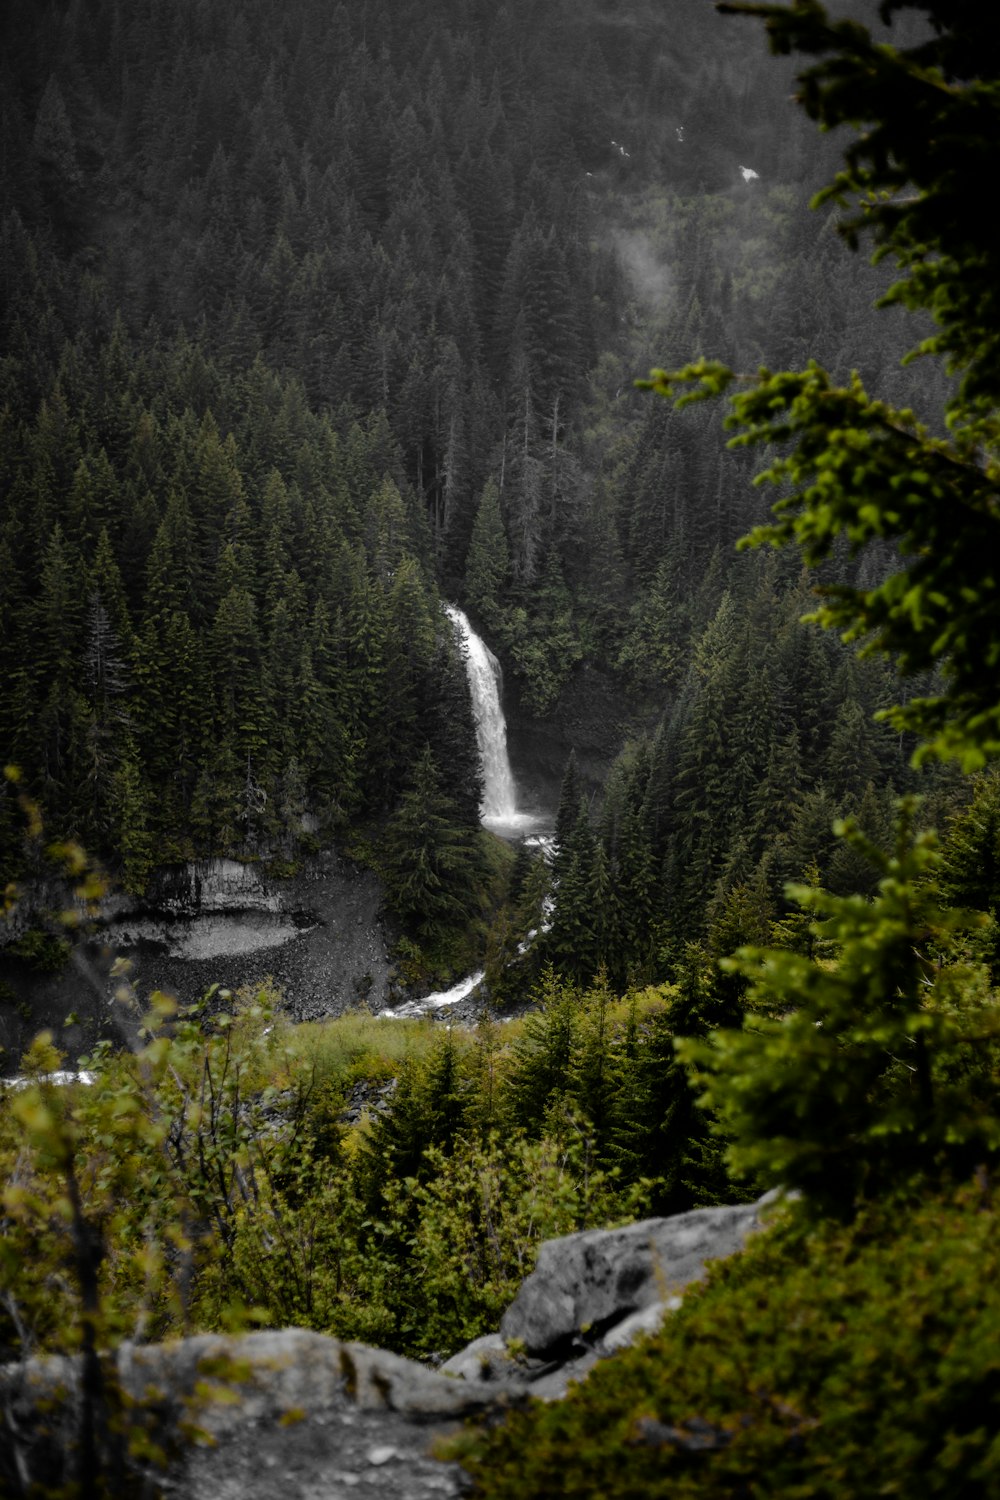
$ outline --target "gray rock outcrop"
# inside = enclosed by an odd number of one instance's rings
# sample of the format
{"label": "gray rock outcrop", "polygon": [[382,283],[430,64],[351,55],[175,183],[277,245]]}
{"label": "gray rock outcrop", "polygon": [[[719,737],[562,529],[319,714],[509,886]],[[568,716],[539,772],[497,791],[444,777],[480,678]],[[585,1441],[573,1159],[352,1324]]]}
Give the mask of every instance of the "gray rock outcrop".
{"label": "gray rock outcrop", "polygon": [[[32,926],[51,931],[51,913],[73,908],[71,893],[53,882],[27,888],[11,915],[0,924],[0,981],[18,994],[18,1006],[0,1006],[0,1075],[16,1073],[20,1056],[40,1029],[50,1028],[71,1060],[89,1052],[102,1037],[133,1049],[138,1044],[137,1026],[149,995],[158,989],[190,1003],[215,984],[234,991],[272,981],[282,991],[284,1010],[297,1021],[341,1014],[362,1005],[376,1012],[405,998],[389,956],[391,938],[383,922],[384,891],[377,876],[330,849],[304,861],[297,876],[279,879],[268,874],[261,864],[219,859],[160,869],[142,898],[118,893],[106,897],[92,933],[80,937],[69,962],[57,972],[31,966],[11,948]],[[128,1003],[129,985],[111,971],[116,959],[127,958],[134,1003]]]}
{"label": "gray rock outcrop", "polygon": [[690,1283],[703,1277],[706,1262],[735,1253],[760,1224],[760,1211],[771,1195],[756,1204],[700,1209],[667,1218],[649,1219],[614,1230],[584,1231],[542,1244],[535,1270],[527,1277],[501,1321],[500,1333],[508,1343],[517,1340],[530,1355],[553,1358],[567,1352],[580,1340],[595,1345],[602,1335],[631,1314],[657,1303],[666,1303]]}
{"label": "gray rock outcrop", "polygon": [[[463,1480],[459,1466],[436,1461],[429,1451],[434,1438],[452,1429],[460,1418],[498,1403],[498,1388],[467,1380],[456,1381],[400,1356],[298,1329],[235,1336],[203,1335],[159,1346],[121,1346],[116,1362],[120,1391],[134,1417],[167,1452],[179,1452],[170,1467],[169,1490],[195,1500],[288,1500],[289,1494],[394,1496],[396,1500],[429,1500],[461,1494]],[[0,1401],[19,1440],[24,1471],[43,1484],[67,1477],[45,1469],[54,1455],[72,1451],[79,1405],[80,1362],[63,1356],[0,1369]],[[9,1479],[0,1455],[0,1493]],[[179,1446],[175,1434],[185,1431],[190,1439]]]}

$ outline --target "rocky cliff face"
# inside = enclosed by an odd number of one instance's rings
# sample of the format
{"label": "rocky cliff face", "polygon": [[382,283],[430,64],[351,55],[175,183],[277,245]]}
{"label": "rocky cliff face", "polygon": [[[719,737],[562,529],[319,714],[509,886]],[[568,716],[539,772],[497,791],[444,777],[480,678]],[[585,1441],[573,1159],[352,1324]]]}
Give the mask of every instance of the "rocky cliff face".
{"label": "rocky cliff face", "polygon": [[362,1001],[378,1010],[392,999],[388,942],[381,916],[383,892],[375,874],[328,850],[306,863],[296,877],[277,880],[259,866],[230,860],[211,860],[160,872],[140,910],[117,912],[106,931],[109,943],[132,960],[132,982],[146,994],[152,987],[195,995],[211,982],[232,988],[272,978],[283,990],[296,1021],[338,1014]]}
{"label": "rocky cliff face", "polygon": [[[427,1500],[463,1494],[466,1479],[459,1465],[435,1460],[430,1447],[467,1415],[500,1410],[534,1396],[557,1400],[597,1362],[661,1322],[710,1260],[737,1252],[760,1224],[766,1199],[757,1204],[698,1211],[609,1231],[590,1231],[548,1242],[502,1322],[501,1333],[477,1341],[436,1372],[395,1355],[295,1328],[234,1338],[206,1334],[169,1345],[142,1348],[126,1345],[117,1352],[113,1376],[148,1433],[171,1455],[165,1489],[200,1500],[287,1500],[291,1494]],[[27,1473],[39,1483],[58,1484],[73,1474],[64,1466],[79,1427],[80,1361],[51,1358],[0,1369],[0,1489]]]}
{"label": "rocky cliff face", "polygon": [[[60,972],[44,972],[12,954],[10,946],[38,921],[39,910],[59,904],[56,890],[37,891],[16,910],[4,933],[7,945],[0,955],[0,1072],[14,1072],[20,1055],[39,1028],[53,1029],[59,1045],[75,1058],[104,1036],[128,1044],[149,995],[160,989],[190,1003],[214,983],[233,990],[272,979],[281,989],[296,1020],[336,1015],[362,1002],[377,1011],[396,1000],[386,934],[381,919],[382,889],[376,876],[331,851],[313,858],[293,879],[273,880],[260,865],[221,858],[159,870],[141,900],[118,894],[108,898],[92,940],[80,945]],[[128,961],[127,980],[137,1000],[135,1007],[114,997],[122,990],[122,978],[110,976],[115,958]]]}

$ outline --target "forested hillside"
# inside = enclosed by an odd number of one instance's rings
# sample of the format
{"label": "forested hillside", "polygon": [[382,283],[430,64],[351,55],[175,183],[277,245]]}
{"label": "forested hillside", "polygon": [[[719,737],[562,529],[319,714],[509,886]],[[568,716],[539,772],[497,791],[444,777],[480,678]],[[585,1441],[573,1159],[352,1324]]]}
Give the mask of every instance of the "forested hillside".
{"label": "forested hillside", "polygon": [[[869,724],[887,681],[795,623],[808,598],[794,566],[738,561],[731,543],[764,513],[746,459],[730,455],[702,410],[674,414],[631,388],[651,362],[711,351],[752,367],[814,353],[892,384],[902,343],[872,331],[870,304],[885,279],[837,260],[831,226],[804,209],[824,158],[787,102],[789,69],[760,69],[748,38],[698,0],[672,5],[669,28],[656,5],[371,5],[101,4],[5,7],[0,170],[2,238],[0,741],[54,830],[104,857],[127,888],[141,890],[154,864],[215,852],[290,860],[355,824],[396,814],[405,844],[407,794],[432,801],[451,850],[442,916],[462,922],[477,871],[478,769],[462,663],[439,601],[461,599],[506,664],[521,716],[560,723],[562,695],[584,667],[598,684],[592,713],[619,697],[653,740],[628,752],[595,835],[612,880],[633,889],[634,930],[577,949],[569,879],[552,948],[586,979],[601,959],[617,974],[644,973],[670,930],[702,930],[706,903],[755,878],[777,900],[784,877],[828,864],[831,816],[863,805],[875,829],[907,777],[907,747]],[[23,818],[8,788],[0,833],[7,874],[24,873]],[[577,857],[576,886],[603,882],[587,847]]]}
{"label": "forested hillside", "polygon": [[[156,1400],[124,1401],[113,1350],[192,1331],[297,1324],[432,1360],[492,1327],[548,1234],[789,1188],[772,1230],[562,1403],[521,1402],[458,1448],[479,1496],[894,1493],[988,1497],[999,1493],[995,1184],[1000,1151],[999,539],[1000,255],[984,202],[1000,142],[1000,27],[986,7],[917,0],[858,5],[875,34],[810,0],[726,6],[764,17],[777,60],[766,68],[755,29],[701,2],[404,0],[386,7],[232,0],[17,0],[4,9],[1,64],[0,735],[7,767],[0,822],[6,904],[14,904],[53,855],[93,907],[114,879],[140,894],[156,865],[224,854],[284,876],[309,853],[337,847],[375,867],[395,914],[398,963],[427,980],[450,933],[483,953],[486,1000],[475,1031],[352,1014],[294,1025],[271,983],[182,1003],[154,993],[130,1051],[101,1040],[68,1080],[51,1034],[40,1034],[0,1099],[0,1353],[25,1372],[39,1352],[78,1356],[80,1419],[63,1445],[5,1401],[0,1479],[13,1493],[152,1494],[176,1456],[160,1446]],[[521,739],[546,736],[564,761],[550,858],[481,829],[482,778],[465,664],[444,600],[462,604],[502,658]]]}

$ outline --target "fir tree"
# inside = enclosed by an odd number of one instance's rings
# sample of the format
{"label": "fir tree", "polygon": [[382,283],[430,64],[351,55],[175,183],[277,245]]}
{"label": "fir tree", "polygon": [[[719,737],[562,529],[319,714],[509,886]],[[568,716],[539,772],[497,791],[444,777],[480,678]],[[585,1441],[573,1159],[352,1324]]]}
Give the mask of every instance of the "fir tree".
{"label": "fir tree", "polygon": [[470,830],[443,789],[441,773],[426,745],[415,762],[405,791],[388,824],[385,837],[384,870],[389,897],[397,914],[427,938],[432,938],[443,928],[470,917],[478,906],[483,868],[477,831]]}

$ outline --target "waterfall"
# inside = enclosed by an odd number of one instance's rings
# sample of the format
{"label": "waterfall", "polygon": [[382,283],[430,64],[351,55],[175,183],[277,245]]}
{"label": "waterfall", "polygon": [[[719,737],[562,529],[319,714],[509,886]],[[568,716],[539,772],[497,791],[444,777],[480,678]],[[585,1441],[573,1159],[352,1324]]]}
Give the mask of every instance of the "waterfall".
{"label": "waterfall", "polygon": [[506,723],[500,702],[501,667],[496,657],[472,628],[465,613],[449,604],[445,609],[463,643],[476,727],[476,732],[484,779],[484,791],[481,806],[481,820],[488,825],[515,825],[523,821],[523,815],[518,813],[516,787],[507,752]]}
{"label": "waterfall", "polygon": [[[482,822],[504,837],[522,838],[534,834],[526,841],[545,846],[545,836],[534,832],[541,827],[551,828],[551,815],[519,811],[516,787],[507,752],[506,723],[500,702],[501,667],[496,657],[472,628],[466,615],[455,606],[445,605],[446,612],[462,644],[473,707],[477,739],[484,779],[484,789],[480,812]],[[447,990],[421,997],[380,1013],[383,1018],[410,1018],[447,1012],[448,1008],[460,1004],[476,991],[484,978],[484,970],[478,970]]]}

